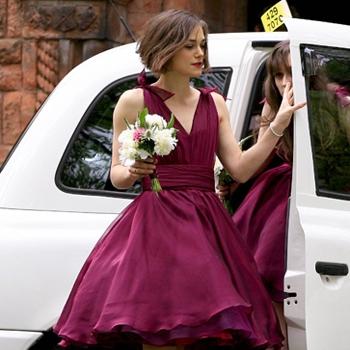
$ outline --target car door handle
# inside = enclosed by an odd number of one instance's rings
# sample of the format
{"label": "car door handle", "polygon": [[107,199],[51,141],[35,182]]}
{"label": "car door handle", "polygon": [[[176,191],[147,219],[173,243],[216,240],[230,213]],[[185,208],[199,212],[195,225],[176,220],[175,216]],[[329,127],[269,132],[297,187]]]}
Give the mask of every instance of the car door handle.
{"label": "car door handle", "polygon": [[344,276],[348,275],[349,270],[347,264],[341,263],[326,262],[318,261],[315,265],[316,272],[320,274],[320,275],[339,276]]}

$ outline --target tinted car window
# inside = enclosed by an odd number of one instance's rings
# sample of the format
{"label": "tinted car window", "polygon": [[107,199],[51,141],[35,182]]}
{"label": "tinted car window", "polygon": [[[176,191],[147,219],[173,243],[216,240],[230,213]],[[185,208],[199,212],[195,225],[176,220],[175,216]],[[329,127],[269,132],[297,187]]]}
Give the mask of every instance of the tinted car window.
{"label": "tinted car window", "polygon": [[[113,187],[109,179],[109,174],[111,162],[112,134],[112,117],[114,108],[121,94],[126,90],[131,89],[137,86],[137,74],[117,81],[112,84],[99,94],[84,116],[71,141],[67,149],[57,172],[56,181],[59,187],[66,191],[72,192],[85,192],[108,195],[113,194],[117,191],[121,196],[128,196],[136,194],[142,190],[139,182],[127,190],[118,190]],[[210,73],[204,74],[199,78],[193,79],[192,84],[197,87],[216,87],[220,93],[226,96],[232,73],[231,68],[213,68]],[[150,74],[147,78],[150,83],[155,80]]]}
{"label": "tinted car window", "polygon": [[334,49],[328,47],[302,46],[301,51],[303,57],[310,122],[310,127],[317,194],[323,196],[337,197],[345,199],[350,199],[350,50]]}

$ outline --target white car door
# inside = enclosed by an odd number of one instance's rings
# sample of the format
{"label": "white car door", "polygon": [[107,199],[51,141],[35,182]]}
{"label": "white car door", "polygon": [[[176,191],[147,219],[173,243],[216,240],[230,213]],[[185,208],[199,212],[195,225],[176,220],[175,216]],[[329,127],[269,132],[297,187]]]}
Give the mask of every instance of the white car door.
{"label": "white car door", "polygon": [[347,269],[350,264],[350,103],[350,35],[350,26],[297,19],[287,19],[286,23],[290,37],[294,92],[296,101],[307,101],[307,106],[296,113],[294,122],[295,130],[292,192],[291,197],[289,218],[287,271],[285,281],[285,290],[292,294],[285,302],[285,312],[288,324],[289,350],[327,350],[331,349],[346,350],[350,349],[348,337],[350,330],[350,276]]}

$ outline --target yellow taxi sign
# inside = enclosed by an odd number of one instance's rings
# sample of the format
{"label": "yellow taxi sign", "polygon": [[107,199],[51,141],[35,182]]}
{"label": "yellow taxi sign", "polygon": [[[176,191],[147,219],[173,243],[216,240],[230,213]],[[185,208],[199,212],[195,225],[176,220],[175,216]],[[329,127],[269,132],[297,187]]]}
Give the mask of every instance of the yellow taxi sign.
{"label": "yellow taxi sign", "polygon": [[283,17],[292,17],[291,12],[288,5],[286,0],[282,0],[277,3],[271,7],[261,16],[261,20],[265,31],[268,32],[272,32],[274,31],[282,25],[283,25]]}

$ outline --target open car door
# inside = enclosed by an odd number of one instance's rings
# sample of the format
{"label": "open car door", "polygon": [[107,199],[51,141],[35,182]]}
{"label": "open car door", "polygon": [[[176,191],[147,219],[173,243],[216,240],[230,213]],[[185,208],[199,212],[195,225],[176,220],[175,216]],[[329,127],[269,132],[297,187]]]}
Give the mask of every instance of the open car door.
{"label": "open car door", "polygon": [[296,112],[294,123],[294,144],[293,177],[289,216],[288,233],[287,270],[285,280],[285,290],[290,293],[284,305],[288,326],[289,350],[346,350],[350,349],[348,336],[350,332],[350,275],[348,271],[350,264],[350,26],[297,19],[285,19],[290,38],[294,94],[297,102],[307,101],[307,106]]}

